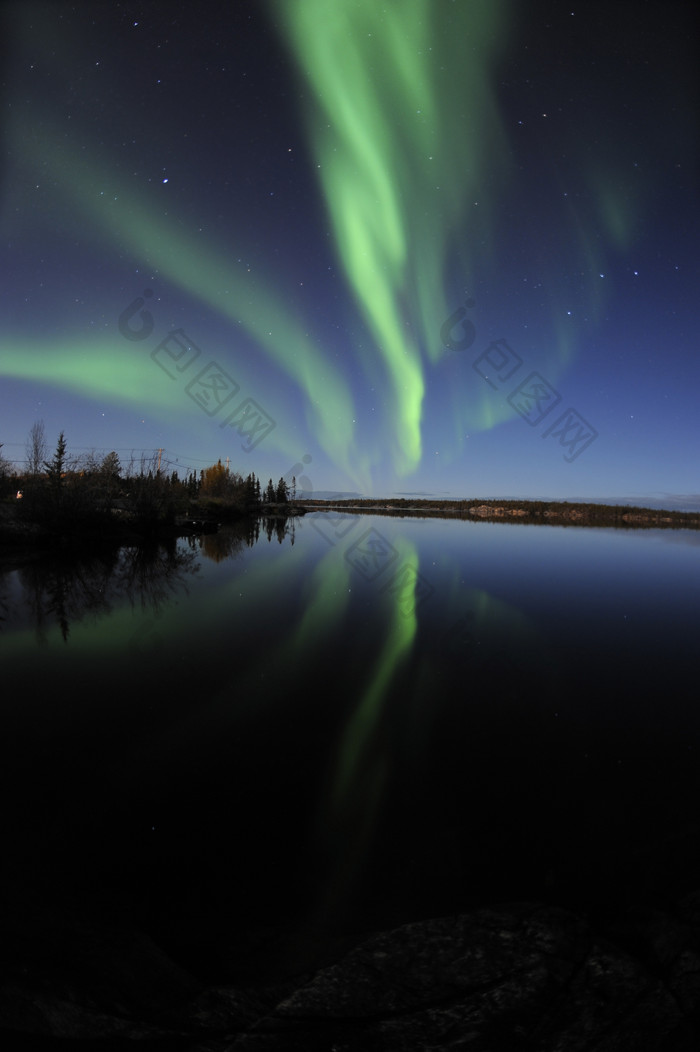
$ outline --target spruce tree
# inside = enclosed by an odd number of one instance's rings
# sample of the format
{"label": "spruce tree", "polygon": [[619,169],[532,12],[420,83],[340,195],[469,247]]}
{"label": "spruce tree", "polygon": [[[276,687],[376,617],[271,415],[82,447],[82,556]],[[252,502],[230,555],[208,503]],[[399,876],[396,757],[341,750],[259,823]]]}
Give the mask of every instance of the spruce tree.
{"label": "spruce tree", "polygon": [[65,432],[61,431],[53,458],[50,462],[45,460],[44,464],[49,480],[60,490],[62,479],[65,473],[66,459],[66,443],[64,433]]}

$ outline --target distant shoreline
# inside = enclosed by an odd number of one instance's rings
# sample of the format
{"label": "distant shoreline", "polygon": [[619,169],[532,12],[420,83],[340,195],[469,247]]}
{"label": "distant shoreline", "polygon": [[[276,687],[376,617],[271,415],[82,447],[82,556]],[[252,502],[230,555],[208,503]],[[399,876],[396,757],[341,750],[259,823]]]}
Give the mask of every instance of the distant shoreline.
{"label": "distant shoreline", "polygon": [[604,526],[622,528],[700,529],[700,512],[686,512],[630,506],[552,501],[502,500],[494,499],[444,500],[392,498],[386,499],[302,499],[295,502],[310,511],[330,511],[339,509],[349,513],[367,513],[416,517],[454,518],[517,522],[523,524],[582,526]]}

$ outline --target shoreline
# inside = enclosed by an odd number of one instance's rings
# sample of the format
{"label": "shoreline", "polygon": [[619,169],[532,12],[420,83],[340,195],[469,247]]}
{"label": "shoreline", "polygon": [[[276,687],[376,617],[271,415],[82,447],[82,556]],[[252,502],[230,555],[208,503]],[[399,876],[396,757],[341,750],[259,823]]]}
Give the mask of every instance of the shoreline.
{"label": "shoreline", "polygon": [[[528,525],[625,529],[679,529],[700,530],[700,512],[688,512],[620,505],[592,504],[569,502],[478,499],[449,501],[391,498],[383,500],[350,498],[337,500],[302,498],[284,505],[265,505],[253,511],[232,517],[222,508],[203,508],[197,518],[217,528],[260,518],[285,518],[302,516],[309,512],[377,515],[391,517],[447,519],[469,521],[485,521]],[[0,502],[0,555],[17,554],[21,549],[27,554],[78,544],[135,545],[164,542],[209,531],[194,523],[195,516],[178,516],[174,522],[141,524],[116,518],[107,523],[70,524],[69,528],[55,529],[26,517],[18,506]]]}
{"label": "shoreline", "polygon": [[479,499],[449,501],[392,499],[382,500],[371,499],[315,500],[310,498],[296,501],[309,511],[326,511],[341,510],[348,513],[366,513],[413,517],[451,518],[507,521],[531,525],[599,526],[625,528],[700,529],[700,513],[647,508],[623,505],[590,504],[573,502]]}
{"label": "shoreline", "polygon": [[45,522],[33,519],[25,515],[18,503],[0,502],[0,558],[5,554],[23,552],[29,554],[82,544],[122,546],[159,543],[216,531],[221,527],[232,526],[260,518],[286,518],[304,515],[306,510],[294,505],[268,504],[256,509],[233,515],[226,507],[206,507],[202,509],[192,509],[191,515],[177,515],[173,521],[139,522],[132,518],[115,516],[100,521],[87,518],[84,523],[76,520],[64,523],[60,528],[53,528]]}

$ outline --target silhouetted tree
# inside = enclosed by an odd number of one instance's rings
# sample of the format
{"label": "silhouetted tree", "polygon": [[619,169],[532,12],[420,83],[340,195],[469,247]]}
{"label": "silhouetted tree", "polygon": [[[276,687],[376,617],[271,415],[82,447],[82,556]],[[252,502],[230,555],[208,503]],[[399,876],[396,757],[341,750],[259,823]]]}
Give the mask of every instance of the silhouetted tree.
{"label": "silhouetted tree", "polygon": [[108,479],[114,481],[120,478],[121,474],[121,466],[118,455],[114,450],[104,457],[100,466],[100,472]]}
{"label": "silhouetted tree", "polygon": [[255,505],[259,503],[260,488],[259,483],[254,473],[251,472],[247,477],[245,483],[245,490],[246,502],[250,505]]}
{"label": "silhouetted tree", "polygon": [[27,463],[27,473],[32,476],[37,476],[40,472],[48,451],[43,420],[34,423],[30,430],[26,445]]}
{"label": "silhouetted tree", "polygon": [[60,491],[62,480],[65,474],[66,468],[66,450],[67,448],[64,433],[62,430],[58,439],[56,449],[52,461],[44,461],[44,465],[48,478],[58,491]]}
{"label": "silhouetted tree", "polygon": [[[12,464],[0,453],[0,497],[10,490],[10,480],[12,472]],[[0,450],[2,447],[2,443],[0,443]]]}

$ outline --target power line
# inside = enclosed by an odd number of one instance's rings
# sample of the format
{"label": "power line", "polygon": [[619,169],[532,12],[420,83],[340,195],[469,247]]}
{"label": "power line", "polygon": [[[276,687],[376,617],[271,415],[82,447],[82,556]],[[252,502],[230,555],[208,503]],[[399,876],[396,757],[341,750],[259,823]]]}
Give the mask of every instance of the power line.
{"label": "power line", "polygon": [[[110,445],[104,446],[77,446],[69,443],[67,451],[110,452],[124,452],[134,454],[143,454],[152,456],[158,453],[159,449],[169,457],[178,460],[187,460],[196,463],[211,465],[213,462],[211,458],[195,458],[188,455],[180,454],[164,447],[118,447]],[[5,442],[0,444],[6,448],[15,448],[20,447],[26,449],[27,443],[19,443]],[[51,443],[46,443],[48,448]]]}
{"label": "power line", "polygon": [[[142,447],[88,446],[77,446],[70,444],[67,449],[72,450],[76,450],[100,452],[105,450],[119,452],[144,452],[152,453],[157,452],[159,447]],[[19,447],[26,448],[28,443],[15,443],[5,442],[0,444],[9,447]],[[45,442],[46,446],[53,448],[50,442]]]}
{"label": "power line", "polygon": [[[211,466],[216,462],[211,458],[198,458],[176,452],[164,447],[140,447],[92,446],[75,446],[71,444],[67,449],[68,460],[73,455],[83,453],[91,453],[97,456],[104,456],[112,452],[122,454],[122,470],[130,471],[135,462],[141,461],[142,470],[146,462],[154,462],[158,457],[158,470],[160,474],[171,473],[178,469],[186,472],[198,470],[196,465]],[[0,454],[7,449],[6,459],[17,473],[30,468],[31,458],[27,455],[22,457],[12,456],[10,449],[22,448],[27,451],[28,443],[6,442],[0,444]],[[46,441],[47,456],[52,454],[53,446]],[[127,457],[131,459],[131,464],[126,463]]]}

